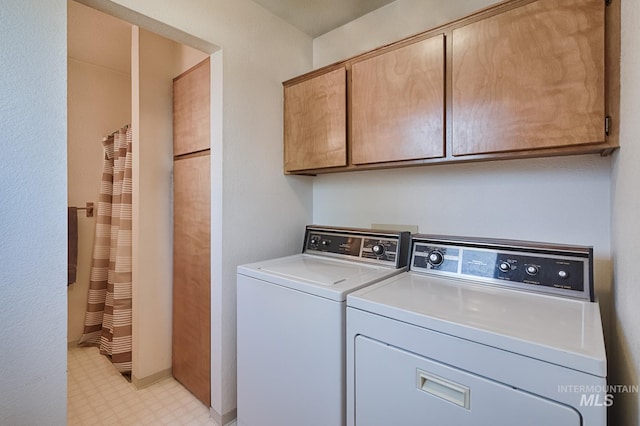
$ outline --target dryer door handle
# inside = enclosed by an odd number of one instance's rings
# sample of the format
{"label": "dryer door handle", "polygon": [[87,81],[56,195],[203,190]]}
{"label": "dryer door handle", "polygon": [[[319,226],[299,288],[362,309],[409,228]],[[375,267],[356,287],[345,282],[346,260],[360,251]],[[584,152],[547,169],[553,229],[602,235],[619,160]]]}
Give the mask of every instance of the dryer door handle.
{"label": "dryer door handle", "polygon": [[417,389],[448,401],[466,409],[469,409],[470,405],[470,388],[424,371],[420,369],[417,369]]}

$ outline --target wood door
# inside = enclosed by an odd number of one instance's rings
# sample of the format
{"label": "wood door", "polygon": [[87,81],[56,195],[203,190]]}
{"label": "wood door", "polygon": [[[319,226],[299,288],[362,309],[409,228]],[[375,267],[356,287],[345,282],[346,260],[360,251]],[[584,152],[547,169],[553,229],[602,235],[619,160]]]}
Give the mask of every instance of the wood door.
{"label": "wood door", "polygon": [[284,166],[285,172],[333,167],[346,165],[346,68],[340,68],[303,81],[284,87]]}
{"label": "wood door", "polygon": [[210,149],[210,59],[208,58],[173,79],[173,120],[174,156]]}
{"label": "wood door", "polygon": [[444,156],[444,64],[444,35],[438,35],[353,64],[351,84],[351,152],[353,164],[363,164],[440,157]]}
{"label": "wood door", "polygon": [[210,406],[210,275],[210,155],[197,156],[184,158],[174,161],[174,236],[173,301],[173,335],[172,368],[174,377],[207,406]]}
{"label": "wood door", "polygon": [[459,155],[550,148],[604,142],[605,95],[604,50],[605,33],[604,14],[605,2],[601,0],[539,0],[477,22],[453,30],[452,85],[452,133],[453,155]]}

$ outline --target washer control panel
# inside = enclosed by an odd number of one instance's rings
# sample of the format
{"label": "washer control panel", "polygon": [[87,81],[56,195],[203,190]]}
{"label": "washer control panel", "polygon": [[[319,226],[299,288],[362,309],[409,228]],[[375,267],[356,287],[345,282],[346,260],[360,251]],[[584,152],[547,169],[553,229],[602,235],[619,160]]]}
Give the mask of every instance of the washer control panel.
{"label": "washer control panel", "polygon": [[360,261],[391,266],[399,268],[407,266],[408,252],[410,241],[410,234],[406,232],[383,231],[375,230],[339,228],[308,226],[305,235],[305,243],[303,252]]}
{"label": "washer control panel", "polygon": [[415,235],[413,241],[410,267],[413,271],[472,280],[478,282],[525,290],[594,301],[592,276],[593,262],[592,248],[580,246],[563,246],[554,244],[518,241],[513,240],[465,239],[457,237]]}

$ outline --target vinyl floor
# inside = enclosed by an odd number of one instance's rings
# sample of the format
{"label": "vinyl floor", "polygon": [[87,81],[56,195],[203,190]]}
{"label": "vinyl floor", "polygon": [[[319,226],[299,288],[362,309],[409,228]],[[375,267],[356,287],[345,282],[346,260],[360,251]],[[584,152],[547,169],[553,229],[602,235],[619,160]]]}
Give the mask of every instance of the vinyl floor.
{"label": "vinyl floor", "polygon": [[107,358],[100,354],[97,347],[70,347],[68,351],[68,398],[67,417],[69,426],[86,425],[216,425],[209,416],[209,409],[173,378],[167,378],[139,391],[112,366]]}

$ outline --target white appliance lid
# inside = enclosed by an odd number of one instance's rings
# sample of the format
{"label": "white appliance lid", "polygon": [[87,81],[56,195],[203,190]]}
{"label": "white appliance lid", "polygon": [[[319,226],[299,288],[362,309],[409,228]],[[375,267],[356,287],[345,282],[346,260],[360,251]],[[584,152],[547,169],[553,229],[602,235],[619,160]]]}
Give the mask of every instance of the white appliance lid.
{"label": "white appliance lid", "polygon": [[454,279],[443,278],[407,272],[351,294],[346,298],[348,306],[433,330],[588,373],[601,377],[606,377],[606,359],[599,307],[597,303],[495,287]]}
{"label": "white appliance lid", "polygon": [[323,258],[317,258],[303,257],[299,259],[290,259],[286,261],[274,263],[263,266],[259,266],[258,269],[264,272],[279,275],[293,279],[300,279],[323,286],[332,286],[359,275],[363,273],[363,269],[369,273],[369,269],[360,268],[361,264],[338,262],[327,260]]}
{"label": "white appliance lid", "polygon": [[397,269],[389,267],[307,254],[299,254],[290,256],[239,266],[238,273],[268,282],[337,301],[345,301],[348,293],[404,271],[405,268]]}

